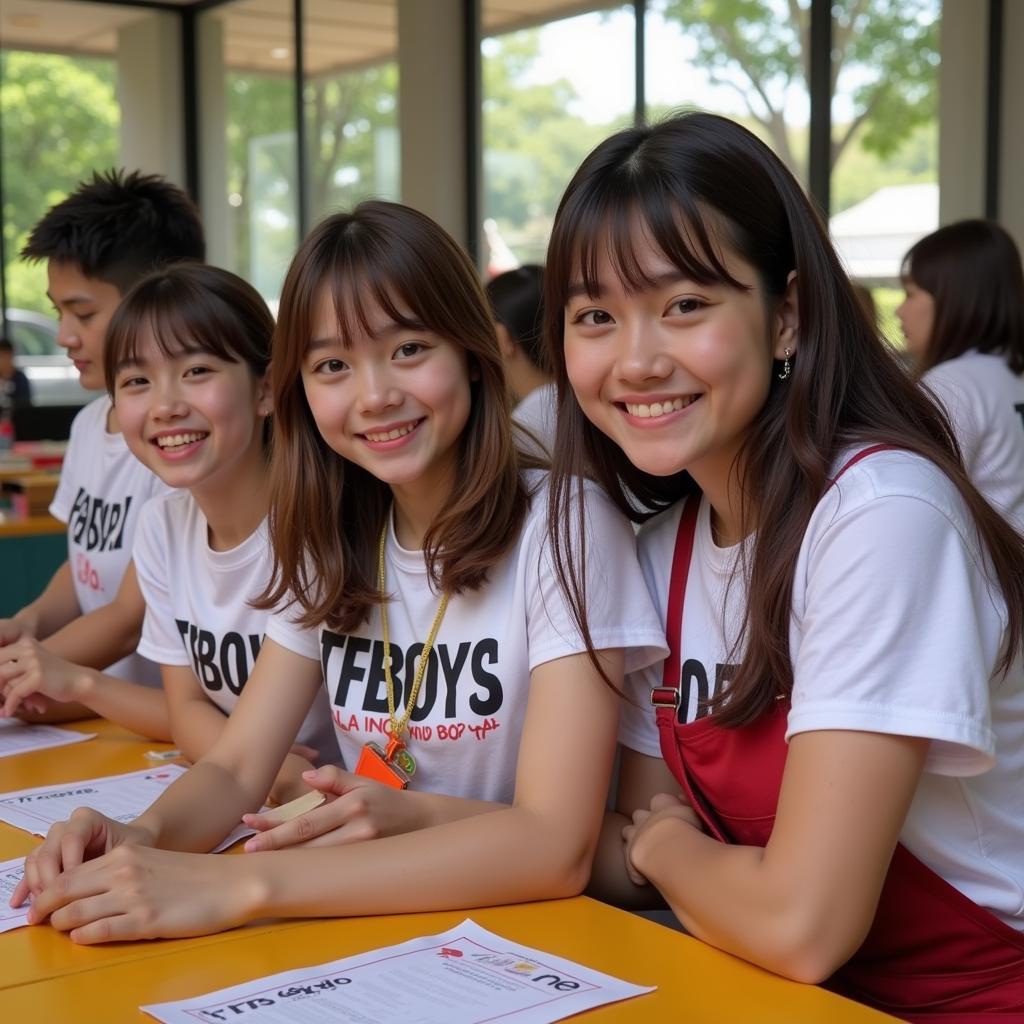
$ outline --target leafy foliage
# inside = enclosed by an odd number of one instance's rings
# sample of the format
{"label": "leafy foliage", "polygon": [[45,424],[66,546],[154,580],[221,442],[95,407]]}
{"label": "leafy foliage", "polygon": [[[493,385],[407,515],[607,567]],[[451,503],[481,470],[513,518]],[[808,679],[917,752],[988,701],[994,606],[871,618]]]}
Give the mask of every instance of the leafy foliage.
{"label": "leafy foliage", "polygon": [[[892,155],[914,129],[935,119],[937,68],[939,58],[937,0],[833,0],[832,95],[838,90],[848,97],[853,109],[843,124],[833,124],[832,168],[859,132],[862,148],[883,159]],[[807,92],[810,21],[810,0],[665,0],[656,7],[666,19],[676,20],[696,47],[696,59],[714,84],[728,86],[740,96],[752,119],[763,129],[773,148],[797,174],[801,170],[793,149],[793,129],[785,122],[785,101],[794,88]]]}
{"label": "leafy foliage", "polygon": [[3,137],[3,231],[7,265],[5,280],[8,306],[47,312],[45,268],[26,265],[17,256],[32,226],[52,204],[63,198],[74,186],[94,170],[115,167],[118,157],[120,109],[115,95],[116,71],[113,62],[16,51],[0,51],[0,109]]}

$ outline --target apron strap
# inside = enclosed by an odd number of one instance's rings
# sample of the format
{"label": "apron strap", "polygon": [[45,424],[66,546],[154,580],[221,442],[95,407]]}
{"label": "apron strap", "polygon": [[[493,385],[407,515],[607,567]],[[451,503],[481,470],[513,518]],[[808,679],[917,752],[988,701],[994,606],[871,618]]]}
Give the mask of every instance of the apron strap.
{"label": "apron strap", "polygon": [[[680,698],[681,645],[681,628],[686,587],[693,552],[700,501],[700,495],[692,495],[687,498],[677,530],[672,563],[666,619],[667,639],[669,653],[663,668],[663,686],[652,691],[651,702],[656,706],[678,706]],[[671,690],[674,696],[663,694],[664,690]]]}

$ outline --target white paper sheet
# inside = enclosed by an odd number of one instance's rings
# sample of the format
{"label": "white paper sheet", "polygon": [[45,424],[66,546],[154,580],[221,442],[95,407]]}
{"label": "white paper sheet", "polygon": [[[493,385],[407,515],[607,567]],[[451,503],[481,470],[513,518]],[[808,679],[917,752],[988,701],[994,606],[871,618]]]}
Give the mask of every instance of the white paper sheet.
{"label": "white paper sheet", "polygon": [[285,972],[190,999],[141,1007],[143,1011],[165,1024],[245,1020],[273,1024],[392,1024],[398,1020],[419,1024],[481,1024],[501,1019],[502,1024],[548,1024],[591,1008],[648,993],[654,988],[633,985],[548,953],[513,943],[484,929],[468,919],[449,931],[309,968]]}
{"label": "white paper sheet", "polygon": [[38,724],[29,724],[13,718],[0,718],[0,757],[8,756],[94,739],[95,735]]}
{"label": "white paper sheet", "polygon": [[[166,765],[133,772],[77,782],[53,785],[0,794],[0,820],[39,836],[45,836],[53,823],[66,820],[77,807],[89,807],[121,823],[131,822],[146,810],[170,784],[188,770],[180,765]],[[213,852],[225,849],[242,838],[255,834],[256,830],[239,824]]]}
{"label": "white paper sheet", "polygon": [[5,932],[26,925],[29,901],[19,908],[10,908],[9,902],[15,887],[24,875],[24,858],[20,857],[12,860],[0,863],[0,933]]}

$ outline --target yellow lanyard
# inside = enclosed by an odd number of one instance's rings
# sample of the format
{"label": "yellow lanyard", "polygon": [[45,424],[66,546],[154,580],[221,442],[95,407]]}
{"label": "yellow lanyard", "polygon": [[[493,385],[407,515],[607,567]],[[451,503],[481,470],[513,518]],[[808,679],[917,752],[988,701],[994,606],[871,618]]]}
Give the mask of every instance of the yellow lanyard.
{"label": "yellow lanyard", "polygon": [[390,762],[400,748],[406,746],[401,736],[408,726],[425,673],[433,646],[448,605],[449,594],[443,593],[420,657],[401,719],[396,718],[395,689],[391,668],[390,645],[387,607],[385,553],[389,522],[386,521],[380,537],[378,557],[378,590],[381,598],[380,611],[384,652],[383,659],[391,734],[384,760]]}

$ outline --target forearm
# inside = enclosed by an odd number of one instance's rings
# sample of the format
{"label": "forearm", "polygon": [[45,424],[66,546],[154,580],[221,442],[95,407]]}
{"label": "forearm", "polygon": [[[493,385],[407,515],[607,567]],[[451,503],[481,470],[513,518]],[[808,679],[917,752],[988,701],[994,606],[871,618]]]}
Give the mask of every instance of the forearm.
{"label": "forearm", "polygon": [[664,908],[665,900],[653,885],[637,885],[630,878],[626,868],[624,845],[622,834],[623,828],[630,824],[631,819],[620,813],[609,811],[605,814],[591,875],[586,891],[589,896],[628,910],[644,910]]}
{"label": "forearm", "polygon": [[30,710],[23,703],[15,713],[15,717],[26,722],[48,724],[73,721],[95,717],[95,713],[90,708],[76,701],[70,701],[64,702],[52,701],[46,709],[38,712]]}
{"label": "forearm", "polygon": [[143,736],[162,741],[172,739],[167,704],[162,688],[145,686],[99,672],[94,669],[83,669],[80,682],[73,692],[78,702],[97,714]]}
{"label": "forearm", "polygon": [[508,805],[420,791],[406,791],[411,803],[415,808],[416,829],[428,828],[487,813],[508,809]]}
{"label": "forearm", "polygon": [[198,762],[214,745],[223,733],[227,718],[221,710],[200,694],[198,698],[179,701],[168,698],[172,740],[187,759],[194,763]]}
{"label": "forearm", "polygon": [[81,665],[98,669],[103,669],[135,652],[140,636],[141,622],[126,616],[114,602],[85,615],[77,617],[47,637],[45,647],[65,660]]}
{"label": "forearm", "polygon": [[341,847],[308,848],[248,855],[239,869],[247,874],[240,885],[255,896],[246,910],[248,920],[264,916],[355,916],[433,911],[568,897],[581,893],[589,873],[594,844],[560,831],[558,823],[517,806],[498,810],[484,819],[479,815],[429,829]]}
{"label": "forearm", "polygon": [[190,852],[207,852],[219,843],[240,821],[242,814],[259,810],[264,797],[248,791],[236,777],[236,773],[217,763],[204,761],[197,764],[176,781],[133,823],[148,834],[152,841],[148,844],[163,849]]}
{"label": "forearm", "polygon": [[65,561],[55,573],[42,593],[33,601],[15,614],[13,618],[22,624],[30,635],[39,639],[45,638],[63,627],[81,614],[69,564]]}
{"label": "forearm", "polygon": [[784,870],[776,870],[764,848],[726,845],[671,817],[655,824],[633,850],[633,864],[662,894],[687,931],[708,943],[781,975],[803,981],[820,981],[832,971],[818,969],[821,946],[810,933],[799,909],[804,903],[794,888],[794,879]]}

